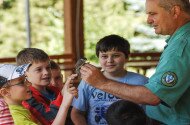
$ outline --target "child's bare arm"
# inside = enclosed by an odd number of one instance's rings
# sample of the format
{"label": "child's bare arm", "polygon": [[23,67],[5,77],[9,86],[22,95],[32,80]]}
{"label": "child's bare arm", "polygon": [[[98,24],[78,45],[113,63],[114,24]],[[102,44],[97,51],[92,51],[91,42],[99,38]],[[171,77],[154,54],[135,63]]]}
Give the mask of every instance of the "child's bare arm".
{"label": "child's bare arm", "polygon": [[78,75],[74,74],[69,77],[68,78],[65,84],[63,89],[62,90],[63,98],[62,103],[57,114],[56,118],[55,118],[53,123],[51,124],[54,125],[64,125],[65,123],[68,110],[72,102],[73,98],[73,97],[77,97],[78,95],[78,90],[74,87],[72,83],[73,83],[73,81],[77,76]]}

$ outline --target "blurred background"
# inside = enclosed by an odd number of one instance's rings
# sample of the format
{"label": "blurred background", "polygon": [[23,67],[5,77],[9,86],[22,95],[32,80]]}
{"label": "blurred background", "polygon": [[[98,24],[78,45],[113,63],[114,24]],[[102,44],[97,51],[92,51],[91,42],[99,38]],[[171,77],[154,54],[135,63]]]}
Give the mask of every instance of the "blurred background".
{"label": "blurred background", "polygon": [[[15,57],[20,50],[27,47],[34,47],[42,49],[50,55],[62,55],[67,51],[65,45],[65,33],[64,35],[65,19],[64,6],[65,0],[0,0],[0,58],[9,57]],[[83,12],[83,20],[84,50],[84,56],[90,61],[97,64],[97,59],[95,55],[95,46],[98,40],[103,37],[110,34],[116,34],[121,36],[125,38],[130,41],[131,47],[131,51],[135,53],[152,52],[161,52],[163,49],[165,44],[164,39],[166,39],[162,36],[155,35],[153,28],[146,24],[146,15],[144,7],[145,7],[145,0],[79,0],[75,0],[75,2],[80,2],[76,4],[78,5],[83,4],[82,8]],[[28,43],[28,37],[30,34],[30,43]],[[26,28],[30,25],[30,29]],[[77,5],[75,9],[77,12]],[[31,18],[29,21],[27,17]],[[28,35],[27,32],[31,32]]]}

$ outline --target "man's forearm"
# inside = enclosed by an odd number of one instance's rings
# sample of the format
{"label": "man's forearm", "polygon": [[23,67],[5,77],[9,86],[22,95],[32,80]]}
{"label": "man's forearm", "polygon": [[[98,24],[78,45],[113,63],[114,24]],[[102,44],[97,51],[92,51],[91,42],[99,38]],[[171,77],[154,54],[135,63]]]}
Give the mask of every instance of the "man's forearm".
{"label": "man's forearm", "polygon": [[114,95],[123,99],[125,99],[136,103],[143,104],[156,105],[160,103],[160,99],[150,91],[150,90],[143,86],[134,86],[126,84],[123,84],[106,78],[100,70],[94,66],[90,64],[84,64],[86,65],[82,66],[80,71],[81,73],[81,78],[87,83],[94,87],[106,92]]}
{"label": "man's forearm", "polygon": [[156,105],[160,103],[160,99],[150,91],[150,90],[143,86],[138,86],[119,83],[108,79],[104,82],[100,84],[95,84],[98,86],[93,86],[101,90],[114,95],[120,98],[128,100],[136,103],[141,104]]}

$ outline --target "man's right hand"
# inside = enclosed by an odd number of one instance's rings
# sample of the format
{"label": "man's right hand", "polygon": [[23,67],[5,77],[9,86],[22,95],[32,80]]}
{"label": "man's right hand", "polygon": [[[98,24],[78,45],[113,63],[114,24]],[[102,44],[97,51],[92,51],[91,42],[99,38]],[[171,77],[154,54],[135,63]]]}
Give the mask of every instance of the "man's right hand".
{"label": "man's right hand", "polygon": [[94,88],[99,88],[108,80],[98,68],[88,63],[86,63],[86,64],[82,66],[80,70],[81,76],[82,79],[86,82],[92,86],[96,87]]}

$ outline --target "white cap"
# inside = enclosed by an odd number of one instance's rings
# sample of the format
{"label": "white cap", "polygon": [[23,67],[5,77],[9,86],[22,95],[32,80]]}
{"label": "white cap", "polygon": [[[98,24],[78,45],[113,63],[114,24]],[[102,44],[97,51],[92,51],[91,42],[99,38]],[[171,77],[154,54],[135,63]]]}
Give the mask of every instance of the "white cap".
{"label": "white cap", "polygon": [[[26,64],[18,66],[11,64],[0,64],[0,74],[1,78],[5,81],[7,81],[18,78],[24,75],[25,72],[30,64]],[[3,84],[3,80],[2,83],[0,84]]]}

